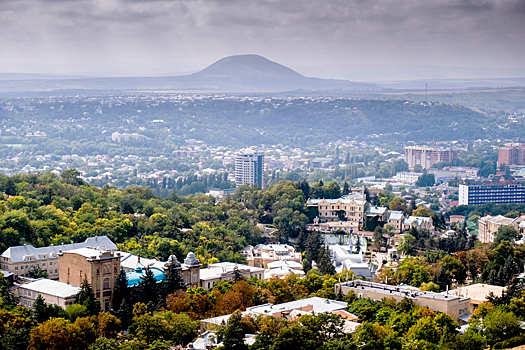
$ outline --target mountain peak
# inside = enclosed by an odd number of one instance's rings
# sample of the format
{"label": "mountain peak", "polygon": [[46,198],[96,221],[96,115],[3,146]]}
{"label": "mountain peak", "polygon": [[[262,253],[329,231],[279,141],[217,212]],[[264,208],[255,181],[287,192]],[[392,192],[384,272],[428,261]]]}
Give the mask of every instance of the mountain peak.
{"label": "mountain peak", "polygon": [[250,77],[269,77],[292,78],[300,78],[304,76],[287,67],[275,62],[269,60],[263,56],[252,54],[245,54],[226,57],[217,61],[201,71],[194,74],[194,75],[202,77],[227,77],[231,78]]}

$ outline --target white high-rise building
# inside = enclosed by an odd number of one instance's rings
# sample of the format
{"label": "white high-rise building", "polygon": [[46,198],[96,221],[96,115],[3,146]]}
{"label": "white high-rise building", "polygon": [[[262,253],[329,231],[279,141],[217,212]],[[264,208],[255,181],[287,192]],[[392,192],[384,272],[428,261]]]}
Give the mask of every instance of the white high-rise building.
{"label": "white high-rise building", "polygon": [[242,149],[238,154],[235,160],[235,181],[237,186],[245,184],[258,184],[262,189],[263,179],[264,152],[259,152],[255,149]]}

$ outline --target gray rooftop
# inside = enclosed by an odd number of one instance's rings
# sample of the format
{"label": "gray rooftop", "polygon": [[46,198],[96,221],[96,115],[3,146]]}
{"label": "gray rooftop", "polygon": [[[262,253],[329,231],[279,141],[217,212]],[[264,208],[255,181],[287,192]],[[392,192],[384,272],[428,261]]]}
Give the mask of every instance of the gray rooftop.
{"label": "gray rooftop", "polygon": [[457,299],[464,300],[465,298],[452,295],[443,294],[418,290],[418,289],[411,286],[395,286],[378,283],[357,280],[346,282],[337,285],[358,289],[382,294],[385,294],[385,297],[396,295],[413,299],[423,298],[443,300],[444,301],[448,301]]}
{"label": "gray rooftop", "polygon": [[41,260],[40,255],[43,254],[58,253],[82,248],[91,247],[95,248],[102,247],[110,251],[116,251],[117,247],[107,236],[99,236],[87,238],[85,242],[68,244],[62,244],[60,245],[36,248],[30,245],[27,245],[11,247],[4,251],[1,256],[8,258],[14,263],[23,262],[25,256],[34,256],[35,260],[37,261]]}
{"label": "gray rooftop", "polygon": [[74,296],[80,291],[80,287],[44,278],[45,279],[40,279],[33,282],[28,283],[18,286],[20,288],[33,291],[39,293],[51,295],[60,297],[65,298]]}

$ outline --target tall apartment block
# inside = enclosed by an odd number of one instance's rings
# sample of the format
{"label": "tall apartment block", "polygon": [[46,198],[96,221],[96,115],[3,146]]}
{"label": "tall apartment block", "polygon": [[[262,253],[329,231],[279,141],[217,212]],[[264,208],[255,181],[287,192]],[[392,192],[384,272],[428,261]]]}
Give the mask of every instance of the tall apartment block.
{"label": "tall apartment block", "polygon": [[258,184],[261,189],[264,181],[263,180],[264,152],[259,152],[253,149],[242,149],[238,154],[235,160],[235,181],[237,186],[245,184]]}
{"label": "tall apartment block", "polygon": [[405,159],[410,169],[413,169],[415,165],[419,164],[424,169],[429,169],[435,164],[440,162],[444,162],[449,163],[454,160],[456,160],[458,156],[458,152],[449,148],[440,148],[425,146],[405,146]]}
{"label": "tall apartment block", "polygon": [[497,204],[525,203],[525,187],[519,184],[510,184],[501,183],[497,184],[473,184],[467,185],[459,184],[459,192],[458,205],[478,205],[490,202]]}
{"label": "tall apartment block", "polygon": [[502,164],[511,165],[525,165],[525,144],[519,143],[508,143],[503,146],[499,148],[498,157],[498,167]]}

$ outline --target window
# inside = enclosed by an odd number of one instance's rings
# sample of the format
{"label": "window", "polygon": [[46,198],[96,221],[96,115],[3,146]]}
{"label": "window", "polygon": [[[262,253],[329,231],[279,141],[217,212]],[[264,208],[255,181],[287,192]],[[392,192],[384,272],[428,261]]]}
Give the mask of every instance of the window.
{"label": "window", "polygon": [[24,295],[27,296],[27,290],[24,290]]}
{"label": "window", "polygon": [[109,289],[110,287],[109,278],[105,278],[103,282],[103,289]]}
{"label": "window", "polygon": [[15,267],[15,271],[18,271],[18,267]]}
{"label": "window", "polygon": [[42,267],[45,267],[46,265],[46,263],[42,263]]}
{"label": "window", "polygon": [[198,281],[198,273],[193,273],[193,283],[197,283]]}
{"label": "window", "polygon": [[57,274],[57,269],[55,269],[54,273]]}

